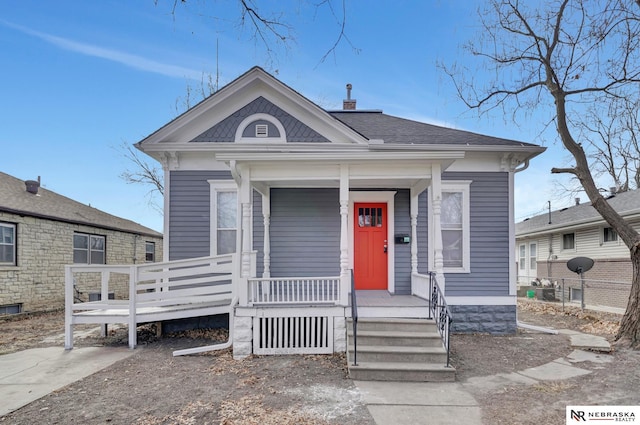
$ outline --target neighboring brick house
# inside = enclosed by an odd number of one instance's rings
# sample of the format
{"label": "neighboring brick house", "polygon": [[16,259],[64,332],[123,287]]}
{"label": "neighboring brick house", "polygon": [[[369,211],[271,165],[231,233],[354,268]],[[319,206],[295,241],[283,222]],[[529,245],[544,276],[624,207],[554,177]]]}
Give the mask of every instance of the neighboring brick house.
{"label": "neighboring brick house", "polygon": [[[588,257],[594,260],[594,267],[584,274],[584,278],[594,284],[589,288],[590,294],[584,294],[590,303],[618,308],[626,307],[632,275],[629,250],[615,232],[589,203],[580,204],[578,199],[574,206],[532,217],[516,224],[516,253],[519,285],[529,285],[534,278],[548,278],[551,282],[572,281],[571,288],[566,290],[568,299],[579,299],[581,289],[577,285],[578,275],[567,268],[567,261],[575,257]],[[640,230],[640,189],[610,195],[606,201],[638,230]]]}
{"label": "neighboring brick house", "polygon": [[[64,266],[70,264],[132,264],[136,262],[162,261],[162,234],[134,222],[111,215],[40,187],[39,181],[23,181],[0,171],[0,314],[38,311],[64,308]],[[97,292],[97,288],[79,288],[78,296],[86,300]],[[124,281],[114,295],[118,298],[127,286]]]}

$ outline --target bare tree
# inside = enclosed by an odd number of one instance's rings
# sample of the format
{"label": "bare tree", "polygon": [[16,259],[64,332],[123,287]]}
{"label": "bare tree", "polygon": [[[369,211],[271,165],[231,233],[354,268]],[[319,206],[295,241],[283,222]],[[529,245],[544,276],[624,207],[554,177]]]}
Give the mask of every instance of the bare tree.
{"label": "bare tree", "polygon": [[[548,0],[544,2],[521,2],[517,0],[491,0],[486,9],[480,11],[481,33],[465,47],[482,68],[482,73],[469,67],[445,67],[445,71],[451,75],[461,97],[469,107],[484,113],[498,107],[516,120],[523,118],[532,119],[553,120],[560,140],[573,159],[571,166],[551,169],[551,173],[567,173],[577,178],[594,207],[617,233],[629,249],[633,272],[633,280],[628,305],[616,338],[618,342],[640,348],[640,234],[610,206],[597,187],[585,147],[589,140],[584,137],[589,128],[597,130],[598,124],[591,121],[590,106],[600,113],[617,109],[614,105],[632,104],[638,99],[640,75],[640,0],[633,2],[625,0]],[[491,79],[485,84],[473,79],[479,75],[490,75]],[[608,147],[597,143],[601,150],[615,153],[612,144]],[[620,167],[616,162],[605,167]],[[531,119],[526,125],[535,125]],[[613,132],[613,137],[623,137]]]}
{"label": "bare tree", "polygon": [[[278,61],[278,55],[277,51],[281,48],[287,50],[291,44],[295,43],[295,25],[288,20],[285,9],[280,9],[278,2],[267,2],[256,0],[236,0],[239,8],[237,17],[220,15],[215,7],[204,2],[200,4],[195,0],[171,0],[171,13],[175,19],[180,7],[194,9],[200,16],[207,17],[216,22],[226,21],[230,22],[237,21],[236,30],[240,33],[247,31],[251,40],[263,51],[270,66]],[[323,28],[325,34],[334,31],[338,34],[320,59],[319,63],[324,62],[330,55],[334,54],[341,44],[346,43],[351,47],[354,53],[359,53],[359,49],[354,46],[346,33],[347,15],[346,0],[300,0],[301,4],[308,2],[315,9],[315,13],[327,13],[336,19],[336,30]],[[340,9],[335,7],[334,3],[340,3]],[[154,0],[155,5],[159,4],[161,0]]]}
{"label": "bare tree", "polygon": [[640,99],[634,96],[631,98],[625,98],[610,104],[608,110],[603,110],[590,105],[585,122],[581,123],[585,130],[583,138],[587,141],[586,150],[591,161],[593,172],[597,175],[607,175],[612,182],[617,192],[640,188],[640,139]]}
{"label": "bare tree", "polygon": [[140,151],[136,150],[133,145],[123,142],[118,149],[129,162],[130,167],[124,170],[119,176],[128,184],[142,184],[151,188],[147,193],[148,202],[151,207],[157,211],[162,212],[162,206],[155,203],[155,197],[156,193],[163,197],[164,193],[164,177],[163,170],[154,163],[150,163],[143,155]]}

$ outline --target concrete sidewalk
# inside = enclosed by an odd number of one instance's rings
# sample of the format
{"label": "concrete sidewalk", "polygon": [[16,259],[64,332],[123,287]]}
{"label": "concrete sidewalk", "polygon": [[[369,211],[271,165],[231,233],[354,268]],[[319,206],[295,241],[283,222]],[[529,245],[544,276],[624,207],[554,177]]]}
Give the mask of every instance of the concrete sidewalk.
{"label": "concrete sidewalk", "polygon": [[67,351],[59,347],[42,348],[30,349],[0,356],[0,417],[18,409],[56,390],[92,374],[116,362],[132,355],[134,351],[127,348],[95,347],[77,348]]}
{"label": "concrete sidewalk", "polygon": [[360,381],[353,381],[361,393],[362,398],[377,425],[455,425],[459,424],[472,425],[481,425],[481,408],[471,394],[463,388],[462,384],[458,382],[451,382],[439,383]]}
{"label": "concrete sidewalk", "polygon": [[[596,364],[603,364],[612,361],[612,356],[603,353],[610,351],[610,346],[604,338],[567,330],[559,330],[558,333],[570,336],[572,347],[576,349],[566,356],[545,364],[516,372],[469,378],[464,382],[429,383],[403,382],[353,381],[361,393],[363,400],[377,425],[453,425],[463,423],[467,425],[479,425],[483,424],[481,408],[471,393],[483,393],[514,385],[534,385],[542,381],[551,381],[564,380],[591,373],[588,369],[576,367],[575,363],[590,362]],[[600,351],[596,353],[591,350]]]}

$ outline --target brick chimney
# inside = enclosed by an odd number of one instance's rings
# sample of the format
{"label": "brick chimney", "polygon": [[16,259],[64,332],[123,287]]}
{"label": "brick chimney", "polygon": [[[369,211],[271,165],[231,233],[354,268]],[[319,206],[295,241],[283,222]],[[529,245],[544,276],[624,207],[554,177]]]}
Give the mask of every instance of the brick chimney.
{"label": "brick chimney", "polygon": [[351,99],[351,96],[352,84],[348,83],[346,86],[347,92],[347,98],[343,100],[343,110],[356,110],[356,101],[355,99]]}

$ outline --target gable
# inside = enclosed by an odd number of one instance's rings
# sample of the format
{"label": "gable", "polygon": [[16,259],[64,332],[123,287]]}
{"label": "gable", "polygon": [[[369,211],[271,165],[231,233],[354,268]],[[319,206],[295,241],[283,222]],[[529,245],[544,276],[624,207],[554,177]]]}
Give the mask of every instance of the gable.
{"label": "gable", "polygon": [[259,96],[245,106],[239,109],[189,142],[236,142],[239,134],[242,139],[254,139],[261,142],[261,138],[256,133],[256,126],[265,126],[266,132],[266,138],[273,138],[282,139],[287,142],[304,143],[329,143],[328,139],[314,130],[262,96]]}

